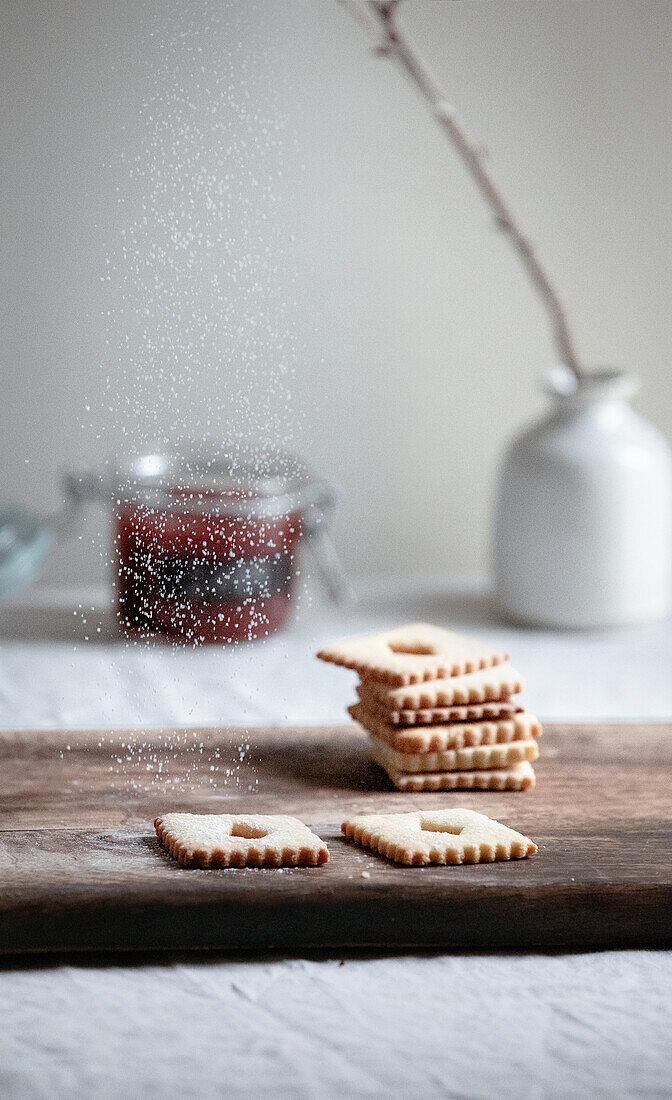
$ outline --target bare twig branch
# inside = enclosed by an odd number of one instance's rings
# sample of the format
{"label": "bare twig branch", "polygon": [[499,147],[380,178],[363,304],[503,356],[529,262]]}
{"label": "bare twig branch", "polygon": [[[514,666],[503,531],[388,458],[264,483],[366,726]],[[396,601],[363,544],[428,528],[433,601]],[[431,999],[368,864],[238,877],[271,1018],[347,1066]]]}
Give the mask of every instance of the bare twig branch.
{"label": "bare twig branch", "polygon": [[484,155],[468,137],[457,118],[456,114],[423,58],[419,55],[398,24],[396,17],[399,0],[370,0],[365,9],[355,0],[340,0],[369,33],[378,33],[379,40],[376,52],[396,59],[431,106],[436,119],[449,138],[494,214],[496,225],[510,240],[521,259],[529,277],[539,293],[549,313],[556,343],[562,362],[573,371],[579,381],[584,373],[573,343],[564,308],[557,293],[539,260],[530,241],[522,233],[505,201],[484,165]]}

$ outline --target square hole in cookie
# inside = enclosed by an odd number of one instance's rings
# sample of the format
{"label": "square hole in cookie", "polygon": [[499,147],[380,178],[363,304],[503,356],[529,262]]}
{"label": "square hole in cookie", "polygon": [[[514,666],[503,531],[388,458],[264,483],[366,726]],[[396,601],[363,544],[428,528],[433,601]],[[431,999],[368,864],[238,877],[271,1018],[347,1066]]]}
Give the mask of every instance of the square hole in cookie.
{"label": "square hole in cookie", "polygon": [[398,654],[424,655],[428,656],[437,654],[434,646],[419,643],[398,641],[393,641],[388,644],[391,651]]}
{"label": "square hole in cookie", "polygon": [[424,831],[441,832],[456,835],[460,835],[465,826],[453,826],[446,824],[440,824],[424,819],[421,822],[421,830]]}
{"label": "square hole in cookie", "polygon": [[244,823],[237,823],[232,826],[230,835],[236,837],[247,839],[261,839],[267,835],[267,830],[260,827],[254,827]]}

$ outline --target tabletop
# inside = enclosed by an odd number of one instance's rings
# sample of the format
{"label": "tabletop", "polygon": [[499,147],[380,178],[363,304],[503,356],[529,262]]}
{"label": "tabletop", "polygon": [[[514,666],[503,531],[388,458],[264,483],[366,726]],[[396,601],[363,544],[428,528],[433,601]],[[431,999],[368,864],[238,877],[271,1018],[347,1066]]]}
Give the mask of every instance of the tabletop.
{"label": "tabletop", "polygon": [[[20,959],[4,963],[0,972],[0,1096],[13,1097],[405,1096],[663,1096],[672,1094],[672,953],[658,951],[553,953],[388,953],[280,958],[217,955]],[[620,631],[575,634],[525,630],[500,622],[480,581],[426,577],[411,583],[384,577],[363,586],[358,603],[338,612],[306,600],[292,629],[265,642],[227,648],[184,649],[158,644],[125,644],[114,637],[109,609],[97,593],[77,598],[36,596],[0,614],[0,725],[9,728],[341,722],[353,693],[354,674],[316,662],[315,649],[330,638],[424,619],[505,643],[526,680],[525,704],[543,719],[668,719],[672,713],[672,625],[668,622]]]}

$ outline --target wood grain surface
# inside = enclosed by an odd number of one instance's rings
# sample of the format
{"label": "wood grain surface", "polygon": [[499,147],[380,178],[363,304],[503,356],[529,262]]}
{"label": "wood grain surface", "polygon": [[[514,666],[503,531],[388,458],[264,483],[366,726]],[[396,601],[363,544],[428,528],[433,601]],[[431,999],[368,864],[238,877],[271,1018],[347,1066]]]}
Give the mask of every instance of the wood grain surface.
{"label": "wood grain surface", "polygon": [[[355,726],[329,727],[135,731],[0,732],[0,953],[92,949],[254,948],[297,949],[331,946],[561,947],[672,944],[672,726],[665,724],[548,725],[540,745],[536,789],[529,792],[456,792],[407,795],[394,791],[383,773],[368,759],[366,739]],[[537,855],[526,861],[457,867],[402,868],[350,844],[340,836],[340,820],[352,812],[390,812],[458,805],[477,809],[532,837],[540,847]],[[183,870],[159,847],[152,825],[155,815],[169,811],[284,813],[298,815],[329,843],[330,863],[315,869]]]}

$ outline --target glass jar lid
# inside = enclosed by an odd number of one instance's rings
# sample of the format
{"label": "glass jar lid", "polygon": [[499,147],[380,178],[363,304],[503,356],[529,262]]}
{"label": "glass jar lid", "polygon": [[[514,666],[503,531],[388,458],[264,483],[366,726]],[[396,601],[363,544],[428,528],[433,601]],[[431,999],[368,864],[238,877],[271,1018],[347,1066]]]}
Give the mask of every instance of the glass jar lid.
{"label": "glass jar lid", "polygon": [[271,518],[304,511],[310,507],[329,508],[334,504],[333,489],[325,482],[317,479],[303,461],[292,454],[269,448],[234,446],[211,451],[196,451],[188,455],[151,450],[115,457],[108,462],[105,469],[82,474],[72,473],[66,477],[66,486],[72,499],[78,501],[98,499],[118,505],[125,504],[177,512],[203,513],[234,518]]}

